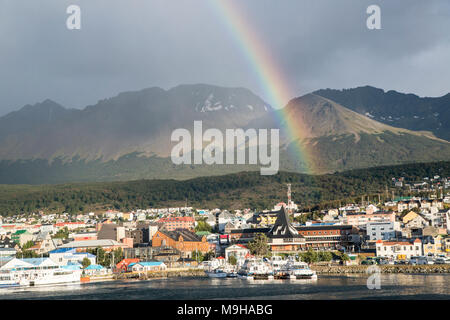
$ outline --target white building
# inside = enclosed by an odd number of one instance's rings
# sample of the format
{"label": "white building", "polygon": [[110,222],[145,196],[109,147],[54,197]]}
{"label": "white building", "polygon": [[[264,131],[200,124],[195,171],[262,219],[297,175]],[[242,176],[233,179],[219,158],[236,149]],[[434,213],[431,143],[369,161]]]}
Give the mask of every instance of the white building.
{"label": "white building", "polygon": [[225,258],[228,263],[228,260],[230,256],[234,256],[237,260],[239,264],[239,261],[244,261],[246,256],[250,253],[249,249],[243,245],[237,244],[235,244],[230,246],[225,249]]}
{"label": "white building", "polygon": [[417,238],[414,242],[400,241],[386,241],[378,240],[376,243],[376,255],[379,257],[383,257],[402,260],[409,259],[413,256],[422,256],[423,254],[422,242]]}

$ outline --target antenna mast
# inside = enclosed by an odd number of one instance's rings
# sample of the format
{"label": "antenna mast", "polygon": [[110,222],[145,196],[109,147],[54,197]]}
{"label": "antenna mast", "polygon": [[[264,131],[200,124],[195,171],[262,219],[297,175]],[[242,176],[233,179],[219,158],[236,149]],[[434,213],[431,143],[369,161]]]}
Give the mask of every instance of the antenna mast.
{"label": "antenna mast", "polygon": [[288,214],[291,214],[292,212],[291,195],[291,185],[289,182],[287,185],[288,189],[287,193],[288,201],[287,208],[288,206],[287,210],[288,208]]}

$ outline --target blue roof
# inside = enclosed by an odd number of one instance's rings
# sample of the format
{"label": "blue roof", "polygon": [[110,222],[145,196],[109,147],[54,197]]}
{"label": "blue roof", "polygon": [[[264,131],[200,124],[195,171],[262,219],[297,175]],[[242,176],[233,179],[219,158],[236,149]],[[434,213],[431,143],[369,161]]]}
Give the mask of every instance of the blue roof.
{"label": "blue roof", "polygon": [[136,263],[141,265],[144,266],[158,266],[164,263],[160,261],[156,261],[154,262],[142,262]]}
{"label": "blue roof", "polygon": [[90,253],[86,252],[76,252],[72,254],[75,255],[85,255],[90,258],[92,258],[96,257],[96,256]]}
{"label": "blue roof", "polygon": [[99,270],[104,269],[104,267],[100,265],[96,264],[92,264],[94,265],[90,265],[84,269],[88,270]]}
{"label": "blue roof", "polygon": [[49,250],[49,254],[56,253],[65,253],[70,251],[74,251],[77,249],[73,248],[57,248],[57,249],[50,251]]}
{"label": "blue roof", "polygon": [[81,269],[81,265],[77,264],[76,265],[74,264],[69,264],[71,265],[62,266],[63,269],[72,270],[79,270]]}

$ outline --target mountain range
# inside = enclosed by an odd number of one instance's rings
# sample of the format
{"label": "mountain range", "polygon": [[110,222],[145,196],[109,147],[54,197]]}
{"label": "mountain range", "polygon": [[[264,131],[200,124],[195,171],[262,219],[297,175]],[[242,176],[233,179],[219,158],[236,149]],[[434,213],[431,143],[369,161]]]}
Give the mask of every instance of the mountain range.
{"label": "mountain range", "polygon": [[[426,162],[450,159],[450,108],[450,94],[439,98],[427,98],[369,87],[341,90],[321,90],[293,99],[282,109],[274,109],[262,99],[246,88],[227,88],[202,84],[178,86],[169,90],[155,87],[133,92],[125,92],[81,109],[68,109],[51,100],[23,107],[0,118],[0,183],[23,183],[34,184],[76,181],[107,181],[149,178],[181,179],[259,169],[256,165],[174,165],[170,159],[170,152],[174,144],[170,140],[172,131],[178,128],[192,129],[195,120],[201,120],[205,128],[280,128],[280,169],[289,171],[323,173],[376,166],[416,162]],[[302,133],[294,137],[285,129],[292,125]],[[309,161],[297,155],[299,146]]]}

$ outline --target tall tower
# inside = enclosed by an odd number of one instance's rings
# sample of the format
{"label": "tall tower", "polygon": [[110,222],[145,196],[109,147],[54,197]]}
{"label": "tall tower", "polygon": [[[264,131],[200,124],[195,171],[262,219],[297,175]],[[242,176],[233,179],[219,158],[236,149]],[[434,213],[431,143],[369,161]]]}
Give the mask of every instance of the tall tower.
{"label": "tall tower", "polygon": [[292,212],[291,194],[291,184],[289,183],[287,184],[288,188],[287,194],[288,200],[287,206],[288,214],[291,214]]}

